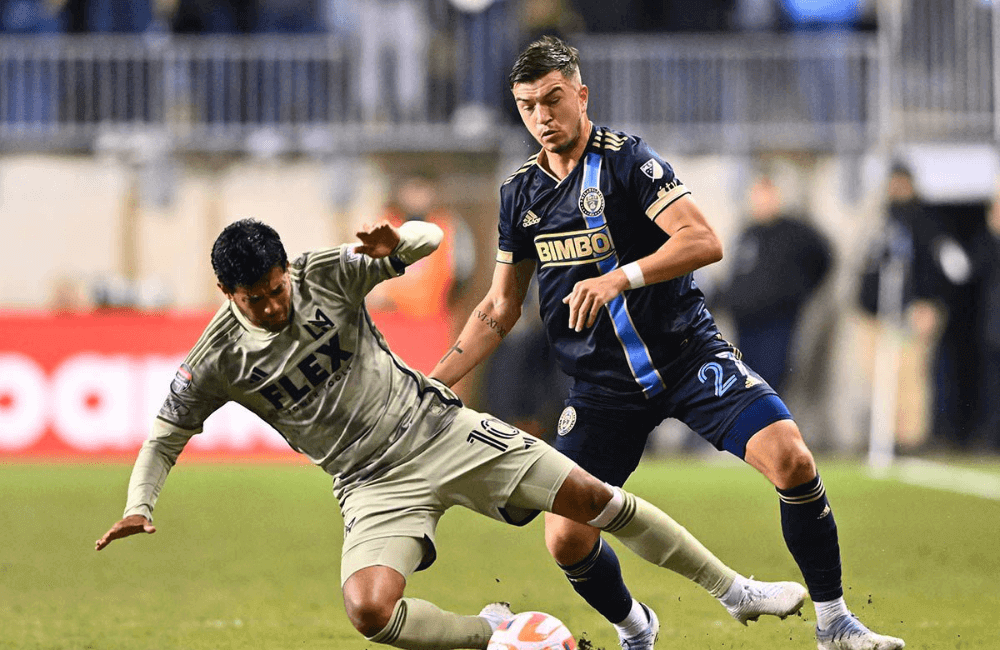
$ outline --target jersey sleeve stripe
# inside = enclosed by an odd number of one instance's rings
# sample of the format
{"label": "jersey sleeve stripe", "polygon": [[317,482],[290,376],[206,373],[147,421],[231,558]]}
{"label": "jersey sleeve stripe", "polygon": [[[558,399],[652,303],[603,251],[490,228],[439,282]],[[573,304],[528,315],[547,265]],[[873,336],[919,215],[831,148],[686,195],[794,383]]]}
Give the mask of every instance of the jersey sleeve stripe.
{"label": "jersey sleeve stripe", "polygon": [[341,249],[339,248],[328,249],[312,254],[304,266],[303,271],[307,273],[316,266],[322,264],[327,264],[335,262],[340,259]]}
{"label": "jersey sleeve stripe", "polygon": [[187,364],[193,367],[197,365],[203,360],[205,356],[218,342],[227,338],[230,333],[240,327],[238,321],[233,317],[226,327],[220,328],[212,337],[203,336],[203,340],[196,346],[198,349],[197,354],[194,350],[188,355]]}
{"label": "jersey sleeve stripe", "polygon": [[538,154],[535,154],[528,159],[518,170],[511,175],[504,181],[503,186],[509,183],[516,177],[520,174],[523,173],[533,166],[537,160]]}
{"label": "jersey sleeve stripe", "polygon": [[496,261],[499,263],[508,264],[514,264],[513,256],[513,252],[498,249],[496,257]]}
{"label": "jersey sleeve stripe", "polygon": [[186,361],[190,364],[196,356],[200,355],[202,351],[216,335],[220,330],[224,330],[228,331],[236,322],[235,317],[230,310],[228,303],[218,311],[190,351],[187,356]]}
{"label": "jersey sleeve stripe", "polygon": [[647,208],[646,213],[647,217],[654,221],[664,209],[683,196],[692,193],[682,184],[678,184],[669,189],[665,188],[660,190],[657,200]]}

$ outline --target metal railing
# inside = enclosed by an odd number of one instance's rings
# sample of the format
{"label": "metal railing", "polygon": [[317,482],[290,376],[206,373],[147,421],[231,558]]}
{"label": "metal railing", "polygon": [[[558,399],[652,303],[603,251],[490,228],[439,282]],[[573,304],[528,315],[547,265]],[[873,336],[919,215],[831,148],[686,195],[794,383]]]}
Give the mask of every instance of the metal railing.
{"label": "metal railing", "polygon": [[807,34],[802,36],[736,37],[681,37],[632,39],[602,38],[588,39],[581,48],[587,82],[592,88],[591,115],[605,123],[661,137],[680,148],[720,151],[766,148],[863,149],[879,128],[878,83],[878,44],[872,36]]}
{"label": "metal railing", "polygon": [[[395,102],[391,70],[361,70],[355,42],[333,37],[159,37],[0,37],[0,146],[5,150],[93,149],[103,147],[159,148],[203,152],[332,152],[347,149],[492,149],[514,124],[505,110],[464,111],[458,90],[468,73],[460,52],[450,78],[427,74],[419,105]],[[771,148],[859,151],[888,142],[934,139],[993,140],[1000,129],[994,98],[997,92],[993,22],[1000,13],[976,0],[954,0],[955,21],[931,29],[931,20],[892,14],[878,34],[735,35],[712,37],[587,37],[578,39],[585,81],[592,87],[590,113],[599,122],[638,132],[681,150],[736,151]]]}

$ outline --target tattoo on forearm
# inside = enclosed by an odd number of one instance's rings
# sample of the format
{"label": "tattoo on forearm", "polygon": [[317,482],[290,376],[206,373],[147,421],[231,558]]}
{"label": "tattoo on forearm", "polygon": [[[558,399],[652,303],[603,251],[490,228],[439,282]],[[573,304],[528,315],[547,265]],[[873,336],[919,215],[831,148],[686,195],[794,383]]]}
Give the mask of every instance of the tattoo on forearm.
{"label": "tattoo on forearm", "polygon": [[443,363],[453,352],[457,352],[458,354],[462,354],[463,350],[458,345],[462,342],[458,339],[455,344],[451,347],[438,363]]}
{"label": "tattoo on forearm", "polygon": [[474,314],[477,318],[483,322],[502,338],[504,338],[507,332],[496,320],[480,310],[476,310]]}

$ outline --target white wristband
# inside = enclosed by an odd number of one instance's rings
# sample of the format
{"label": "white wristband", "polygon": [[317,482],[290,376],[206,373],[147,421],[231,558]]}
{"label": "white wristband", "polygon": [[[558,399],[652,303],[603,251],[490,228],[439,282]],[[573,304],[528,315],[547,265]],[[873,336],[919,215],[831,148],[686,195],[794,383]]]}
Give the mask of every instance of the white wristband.
{"label": "white wristband", "polygon": [[632,262],[621,267],[621,270],[626,274],[630,289],[636,289],[645,286],[645,280],[642,272],[637,262]]}

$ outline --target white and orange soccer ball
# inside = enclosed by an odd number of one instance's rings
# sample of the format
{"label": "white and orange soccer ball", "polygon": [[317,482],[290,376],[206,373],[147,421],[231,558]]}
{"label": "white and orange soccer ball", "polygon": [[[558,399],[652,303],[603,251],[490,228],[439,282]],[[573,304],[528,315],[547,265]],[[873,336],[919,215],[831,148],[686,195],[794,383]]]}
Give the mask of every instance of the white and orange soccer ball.
{"label": "white and orange soccer ball", "polygon": [[575,639],[564,624],[553,616],[539,612],[522,612],[501,624],[490,638],[487,650],[577,650],[577,645]]}

